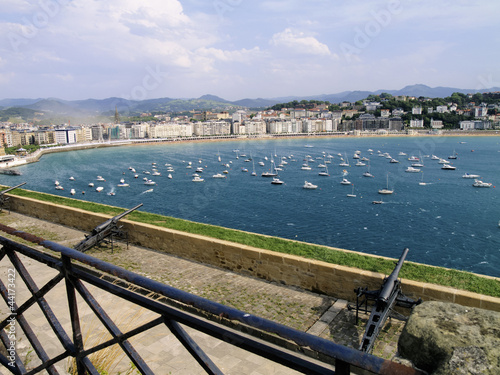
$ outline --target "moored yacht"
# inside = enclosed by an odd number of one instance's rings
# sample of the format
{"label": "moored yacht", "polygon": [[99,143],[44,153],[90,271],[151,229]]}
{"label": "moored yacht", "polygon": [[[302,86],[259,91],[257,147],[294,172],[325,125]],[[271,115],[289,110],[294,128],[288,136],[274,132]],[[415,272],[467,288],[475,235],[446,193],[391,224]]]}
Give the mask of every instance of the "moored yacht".
{"label": "moored yacht", "polygon": [[306,180],[303,186],[304,189],[317,189],[318,186],[311,183],[307,181]]}
{"label": "moored yacht", "polygon": [[476,179],[473,184],[474,187],[490,188],[492,185],[492,183],[487,183],[480,180]]}

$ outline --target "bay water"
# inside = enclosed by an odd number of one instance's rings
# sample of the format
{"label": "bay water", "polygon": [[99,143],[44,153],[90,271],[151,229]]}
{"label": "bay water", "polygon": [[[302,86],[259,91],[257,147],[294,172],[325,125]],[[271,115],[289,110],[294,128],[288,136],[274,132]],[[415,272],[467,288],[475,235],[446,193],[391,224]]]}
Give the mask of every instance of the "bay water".
{"label": "bay water", "polygon": [[[423,137],[335,137],[264,139],[215,142],[179,142],[90,149],[44,155],[39,162],[16,168],[24,174],[20,176],[0,175],[0,184],[11,186],[26,181],[26,189],[127,208],[144,203],[140,210],[183,219],[306,242],[397,258],[406,246],[410,249],[407,260],[500,277],[500,138],[496,136],[427,136]],[[271,169],[271,159],[277,164],[286,161],[278,175],[283,185],[274,185],[260,174]],[[477,188],[472,186],[474,179],[461,178],[465,173],[478,174],[484,182],[492,183],[492,188]],[[421,158],[424,165],[418,173],[406,173],[410,156]],[[445,170],[431,155],[445,158],[456,170]],[[364,166],[356,166],[355,152],[369,159]],[[204,170],[198,173],[204,182],[192,182],[193,174],[199,166]],[[327,165],[329,176],[320,176],[319,164]],[[389,195],[380,195],[377,190],[388,187],[395,192]],[[303,189],[304,181],[316,184],[318,189]],[[214,174],[227,171],[226,178],[212,178]],[[145,185],[144,177],[153,180],[157,185]],[[55,190],[56,179],[65,190]],[[338,166],[346,157],[350,166]],[[350,181],[351,185],[340,184],[343,177]],[[312,170],[300,169],[306,161]],[[386,153],[400,163],[390,163]],[[129,186],[119,187],[122,177]],[[374,177],[362,176],[368,169]],[[166,164],[170,164],[175,172],[168,172]],[[151,175],[155,167],[161,175]],[[99,185],[104,189],[99,193],[94,190]],[[107,181],[95,181],[100,175]],[[70,189],[75,189],[76,195],[70,195]],[[457,159],[447,159],[451,155],[457,155]]]}

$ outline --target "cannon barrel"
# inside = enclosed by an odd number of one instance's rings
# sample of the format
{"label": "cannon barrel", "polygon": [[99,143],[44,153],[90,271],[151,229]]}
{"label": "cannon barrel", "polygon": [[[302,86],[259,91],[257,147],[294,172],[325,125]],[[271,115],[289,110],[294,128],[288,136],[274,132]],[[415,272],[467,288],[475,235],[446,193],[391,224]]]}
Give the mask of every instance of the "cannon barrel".
{"label": "cannon barrel", "polygon": [[95,227],[92,231],[92,235],[94,235],[102,232],[108,228],[111,224],[115,224],[121,219],[125,216],[136,210],[144,204],[140,202],[140,204],[114,217],[109,219],[103,223]]}
{"label": "cannon barrel", "polygon": [[26,182],[24,182],[20,184],[9,188],[2,191],[0,191],[0,195],[2,195],[22,186],[26,184]]}
{"label": "cannon barrel", "polygon": [[379,295],[377,299],[378,304],[386,305],[389,302],[391,295],[398,289],[396,288],[399,283],[398,279],[399,273],[401,269],[407,255],[409,248],[405,248],[400,258],[391,274],[385,279],[381,290]]}

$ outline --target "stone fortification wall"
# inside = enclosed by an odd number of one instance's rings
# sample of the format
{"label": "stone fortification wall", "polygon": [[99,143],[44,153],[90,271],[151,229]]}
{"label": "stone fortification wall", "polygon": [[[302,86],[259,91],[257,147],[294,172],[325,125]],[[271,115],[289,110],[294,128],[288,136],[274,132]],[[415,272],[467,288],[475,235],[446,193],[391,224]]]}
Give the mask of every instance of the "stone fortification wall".
{"label": "stone fortification wall", "polygon": [[[378,290],[385,275],[381,274],[280,253],[251,247],[230,242],[135,222],[124,219],[119,222],[128,232],[130,241],[135,244],[184,258],[219,267],[243,274],[316,292],[351,301],[355,299],[354,288],[366,287],[370,290]],[[11,196],[11,209],[16,212],[89,232],[96,226],[110,218],[105,215],[22,197]],[[408,297],[421,298],[425,301],[438,301],[449,302],[496,311],[500,311],[500,298],[486,296],[442,286],[402,279],[402,290]]]}

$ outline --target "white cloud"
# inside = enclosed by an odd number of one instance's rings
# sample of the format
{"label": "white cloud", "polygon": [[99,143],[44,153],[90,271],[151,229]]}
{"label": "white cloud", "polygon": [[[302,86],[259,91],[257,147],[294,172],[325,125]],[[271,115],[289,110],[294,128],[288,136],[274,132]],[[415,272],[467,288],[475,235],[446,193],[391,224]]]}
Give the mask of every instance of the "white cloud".
{"label": "white cloud", "polygon": [[331,53],[327,45],[320,42],[315,37],[304,35],[306,33],[294,31],[288,27],[282,32],[274,34],[269,43],[274,46],[283,48],[298,54],[329,56]]}

